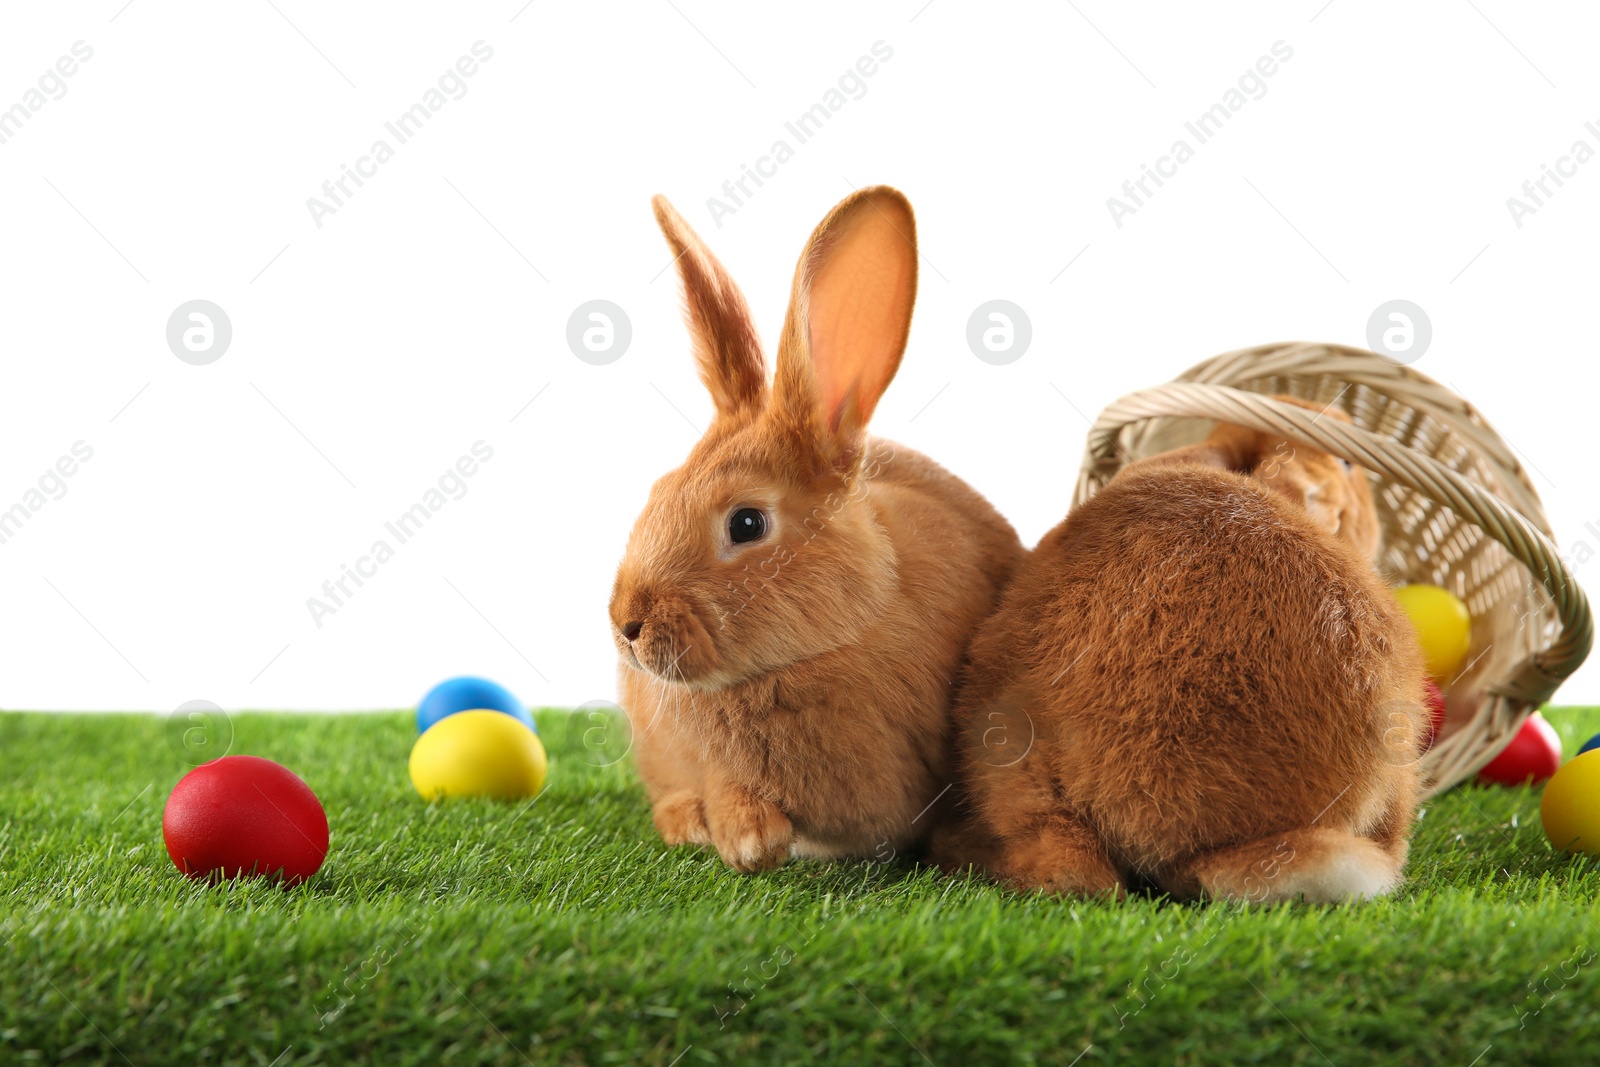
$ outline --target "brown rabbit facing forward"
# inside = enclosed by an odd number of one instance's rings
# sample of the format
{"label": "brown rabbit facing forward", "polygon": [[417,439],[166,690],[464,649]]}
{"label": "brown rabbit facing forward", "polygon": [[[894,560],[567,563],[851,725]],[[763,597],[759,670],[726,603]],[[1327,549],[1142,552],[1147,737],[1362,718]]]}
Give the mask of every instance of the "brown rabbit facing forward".
{"label": "brown rabbit facing forward", "polygon": [[[1225,423],[1200,444],[1131,463],[1041,540],[974,641],[957,715],[974,824],[948,844],[1017,887],[1082,895],[1123,894],[1131,883],[1148,882],[1177,899],[1205,897],[1251,901],[1367,899],[1391,891],[1402,872],[1416,800],[1424,713],[1422,661],[1410,625],[1371,563],[1380,534],[1364,472],[1313,448]],[[997,727],[1026,755],[998,759],[992,744]],[[965,857],[945,853],[942,863],[957,867]]]}
{"label": "brown rabbit facing forward", "polygon": [[879,185],[842,200],[818,225],[799,260],[771,384],[745,298],[704,244],[664,198],[654,199],[655,216],[676,258],[695,358],[714,403],[714,420],[683,465],[657,481],[628,541],[609,606],[620,662],[620,691],[656,827],[667,844],[713,845],[726,863],[744,872],[773,867],[791,857],[882,856],[918,842],[929,829],[928,809],[952,783],[950,705],[968,641],[1023,555],[1016,533],[982,496],[929,459],[866,434],[867,422],[903,358],[916,290],[917,256],[912,208],[900,192]]}

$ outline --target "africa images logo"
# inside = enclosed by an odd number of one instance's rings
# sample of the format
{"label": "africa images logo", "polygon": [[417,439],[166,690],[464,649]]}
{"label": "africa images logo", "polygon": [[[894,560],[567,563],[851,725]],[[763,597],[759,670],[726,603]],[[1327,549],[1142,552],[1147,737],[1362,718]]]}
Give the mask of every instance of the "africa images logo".
{"label": "africa images logo", "polygon": [[479,72],[480,66],[493,58],[495,50],[482,39],[470,46],[471,56],[463,55],[424,92],[419,102],[413,104],[393,120],[385,123],[384,128],[394,141],[394,146],[382,137],[374,141],[367,152],[356,159],[354,167],[341,163],[341,175],[322,184],[323,199],[313,195],[305,202],[311,218],[317,229],[323,228],[325,217],[337,213],[368,180],[378,175],[378,168],[395,157],[397,147],[408,143],[449,101],[462,99],[468,92],[467,80]]}
{"label": "africa images logo", "polygon": [[1263,55],[1237,79],[1236,85],[1226,90],[1219,100],[1192,120],[1184,123],[1184,131],[1195,140],[1193,146],[1183,136],[1174,141],[1168,152],[1157,158],[1154,165],[1142,164],[1140,177],[1124,181],[1121,191],[1126,200],[1112,195],[1106,202],[1111,219],[1118,229],[1123,227],[1125,218],[1137,213],[1165,183],[1163,179],[1173,179],[1179,172],[1179,168],[1195,157],[1198,148],[1218,135],[1229,121],[1251,101],[1263,98],[1268,92],[1267,80],[1279,72],[1280,65],[1292,60],[1294,49],[1280,39],[1270,46],[1270,55]]}

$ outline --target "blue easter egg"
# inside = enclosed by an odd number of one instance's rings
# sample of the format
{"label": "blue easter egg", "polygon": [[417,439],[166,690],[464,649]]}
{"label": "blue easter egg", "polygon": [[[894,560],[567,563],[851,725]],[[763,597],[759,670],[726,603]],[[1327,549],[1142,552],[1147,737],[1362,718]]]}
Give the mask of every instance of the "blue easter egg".
{"label": "blue easter egg", "polygon": [[487,679],[469,676],[463,676],[449,679],[438,684],[427,693],[417,707],[417,724],[419,733],[425,732],[438,721],[459,712],[471,710],[493,710],[513,717],[536,731],[536,726],[529,710],[517,698],[501,685]]}
{"label": "blue easter egg", "polygon": [[1589,739],[1580,749],[1578,754],[1582,754],[1598,748],[1600,748],[1600,733]]}

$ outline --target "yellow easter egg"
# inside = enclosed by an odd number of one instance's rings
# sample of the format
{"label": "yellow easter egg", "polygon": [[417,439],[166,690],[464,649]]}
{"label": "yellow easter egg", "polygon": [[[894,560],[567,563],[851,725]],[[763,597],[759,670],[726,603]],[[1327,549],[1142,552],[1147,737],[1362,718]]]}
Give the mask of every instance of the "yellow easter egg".
{"label": "yellow easter egg", "polygon": [[1600,857],[1600,751],[1591,750],[1580,754],[1562,766],[1545,785],[1541,805],[1541,819],[1548,838],[1556,848],[1570,852],[1580,852]]}
{"label": "yellow easter egg", "polygon": [[1425,658],[1427,671],[1437,682],[1444,683],[1451,681],[1465,660],[1471,644],[1471,617],[1464,603],[1448,591],[1434,585],[1414,584],[1395,589],[1394,595],[1410,619],[1416,632]]}
{"label": "yellow easter egg", "polygon": [[538,736],[515,717],[493,710],[467,710],[442,718],[417,738],[408,761],[411,780],[420,795],[429,800],[450,797],[482,796],[510,800],[534,797],[544,785],[547,769],[546,753]]}

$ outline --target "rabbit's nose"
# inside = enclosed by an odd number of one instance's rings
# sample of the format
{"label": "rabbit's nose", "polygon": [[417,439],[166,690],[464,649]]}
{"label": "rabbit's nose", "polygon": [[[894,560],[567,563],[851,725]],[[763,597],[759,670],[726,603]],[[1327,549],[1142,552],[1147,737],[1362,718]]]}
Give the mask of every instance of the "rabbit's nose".
{"label": "rabbit's nose", "polygon": [[638,638],[642,630],[643,623],[639,621],[634,621],[626,624],[620,629],[624,637],[630,644]]}

